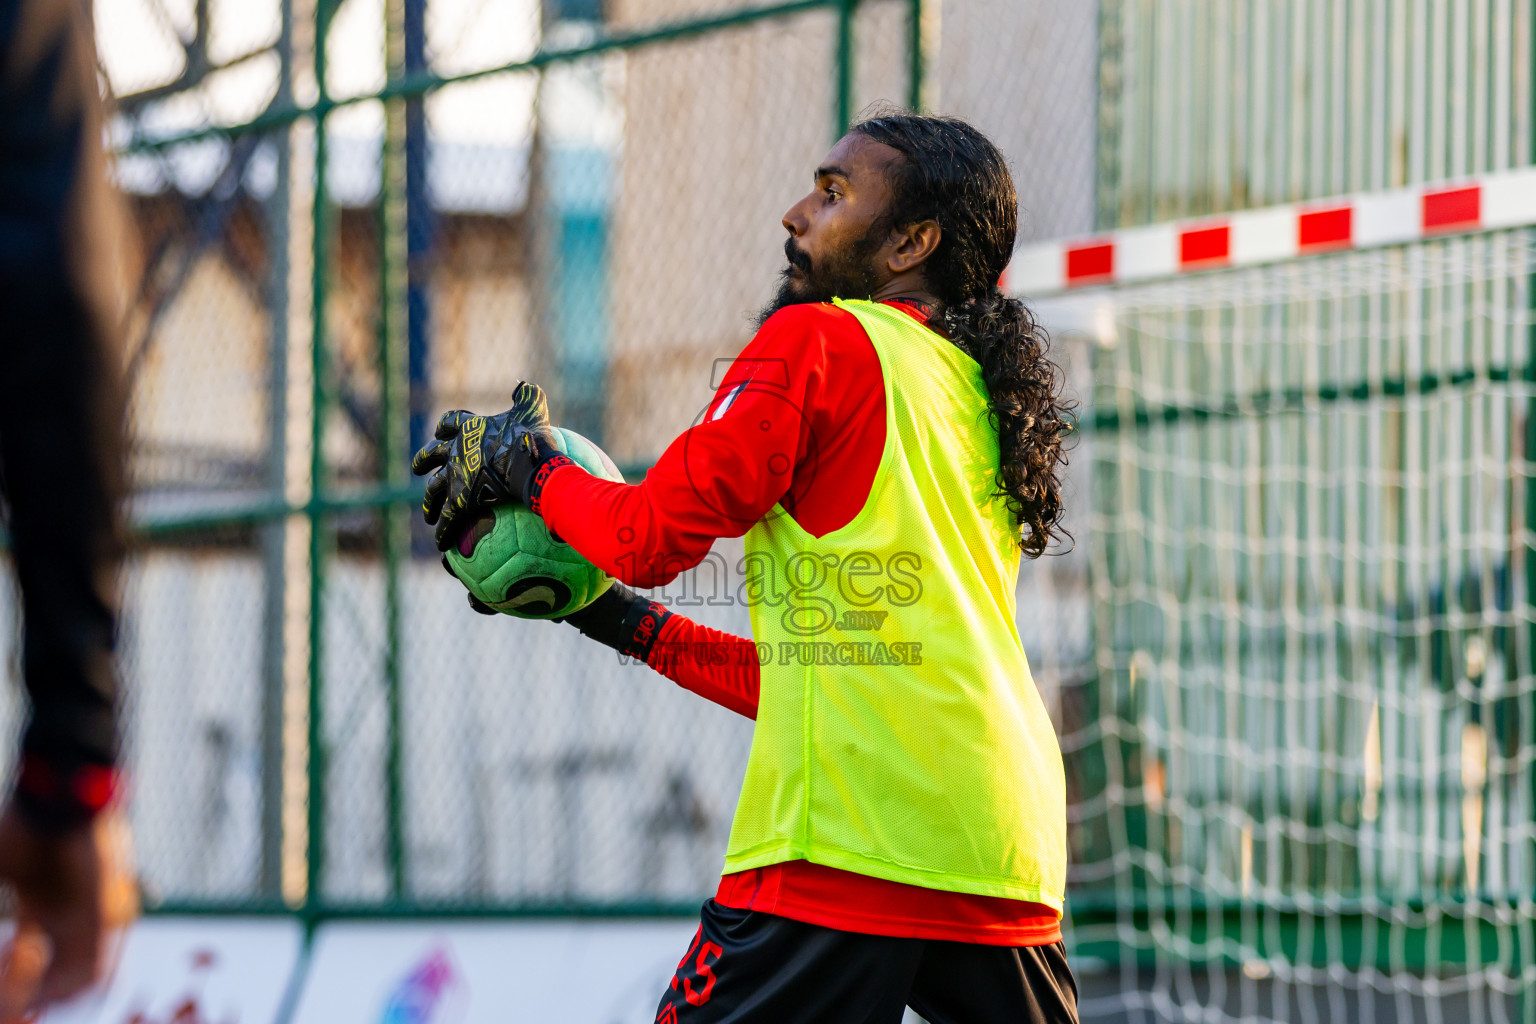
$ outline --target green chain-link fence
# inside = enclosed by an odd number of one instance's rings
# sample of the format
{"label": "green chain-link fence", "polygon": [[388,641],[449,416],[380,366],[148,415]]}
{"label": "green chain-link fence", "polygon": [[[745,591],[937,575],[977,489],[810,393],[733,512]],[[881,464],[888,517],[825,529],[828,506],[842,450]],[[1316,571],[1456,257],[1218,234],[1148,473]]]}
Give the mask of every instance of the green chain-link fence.
{"label": "green chain-link fence", "polygon": [[[726,12],[591,5],[349,3],[273,11],[282,27],[267,51],[169,91],[204,102],[187,130],[166,132],[168,98],[125,96],[119,173],[141,217],[147,266],[133,322],[134,445],[139,518],[145,537],[131,575],[126,645],[137,829],[146,884],[165,903],[492,907],[678,904],[706,889],[745,750],[747,726],[593,650],[567,628],[469,617],[415,522],[407,459],[441,409],[499,407],[520,377],[546,382],[560,418],[595,438],[636,474],[708,399],[709,360],[739,349],[758,284],[772,277],[777,206],[870,88],[900,103],[912,92],[920,26],[913,4],[801,2]],[[268,102],[245,122],[218,124],[218,75],[266,72]],[[190,36],[219,25],[219,9],[196,6]]]}
{"label": "green chain-link fence", "polygon": [[[416,521],[407,457],[444,408],[500,408],[518,378],[543,382],[559,419],[598,440],[633,477],[709,402],[715,362],[740,350],[780,263],[780,215],[841,127],[869,102],[944,104],[993,125],[1021,168],[1032,237],[1089,227],[1096,15],[889,0],[808,0],[743,9],[728,3],[358,0],[258,5],[124,0],[98,6],[98,37],[114,99],[118,178],[139,220],[144,265],[128,330],[138,545],[129,578],[124,640],[135,822],[149,897],[164,906],[571,908],[687,905],[712,884],[750,727],[552,626],[469,617]],[[708,622],[746,632],[729,545],[671,595]],[[1057,53],[1055,69],[1020,65],[994,42],[998,17],[1040,57]],[[1036,153],[1034,127],[1051,132],[1052,155]]]}
{"label": "green chain-link fence", "polygon": [[[97,6],[104,70],[115,94],[117,175],[140,223],[144,265],[129,326],[137,548],[129,577],[125,640],[135,824],[150,901],[165,907],[500,910],[689,907],[713,884],[751,727],[554,626],[471,617],[419,526],[407,458],[445,408],[499,409],[521,377],[545,384],[558,419],[598,440],[634,478],[707,405],[718,361],[739,351],[781,263],[779,217],[844,124],[870,102],[944,106],[991,125],[1019,169],[1030,238],[1091,226],[1096,13],[1073,5],[923,4],[907,0],[806,0],[747,8],[725,3],[363,0],[257,5],[120,0]],[[715,625],[747,632],[730,543],[665,596]],[[1076,601],[1074,659],[1087,650],[1085,603]],[[996,45],[998,25],[1025,42],[1019,54]]]}
{"label": "green chain-link fence", "polygon": [[[1005,149],[1021,191],[1022,242],[1479,172],[1531,162],[1531,0],[1198,0],[808,0],[750,8],[708,0],[99,0],[97,14],[120,182],[138,219],[143,264],[128,328],[136,534],[123,624],[133,821],[151,906],[338,913],[692,911],[715,880],[751,726],[554,625],[473,617],[417,523],[408,452],[445,408],[500,409],[518,378],[545,384],[559,420],[591,436],[634,478],[709,402],[715,361],[739,352],[780,261],[780,218],[843,123],[877,99],[966,115]],[[1026,565],[1019,589],[1019,632],[1061,733],[1073,790],[1069,942],[1084,974],[1086,1019],[1354,1019],[1536,1013],[1507,999],[1532,984],[1528,488],[1530,239],[1519,232],[1124,288],[1042,303],[1088,427],[1070,470],[1073,553]],[[732,543],[662,595],[710,625],[746,633]]]}

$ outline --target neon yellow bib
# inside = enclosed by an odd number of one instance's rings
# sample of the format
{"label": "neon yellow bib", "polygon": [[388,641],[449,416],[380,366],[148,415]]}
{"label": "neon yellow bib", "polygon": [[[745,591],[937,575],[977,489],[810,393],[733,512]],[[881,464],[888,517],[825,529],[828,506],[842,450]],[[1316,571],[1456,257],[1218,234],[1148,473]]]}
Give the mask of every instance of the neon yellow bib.
{"label": "neon yellow bib", "polygon": [[816,539],[777,506],[746,535],[746,561],[753,630],[762,659],[760,704],[751,752],[725,862],[727,873],[798,859],[893,881],[943,890],[1035,901],[1061,910],[1066,877],[1065,790],[1061,753],[1014,624],[1015,590],[1020,554],[1009,512],[994,492],[999,450],[979,365],[952,344],[896,309],[870,302],[837,300],[866,329],[880,359],[886,398],[886,443],[867,503],[847,526]]}

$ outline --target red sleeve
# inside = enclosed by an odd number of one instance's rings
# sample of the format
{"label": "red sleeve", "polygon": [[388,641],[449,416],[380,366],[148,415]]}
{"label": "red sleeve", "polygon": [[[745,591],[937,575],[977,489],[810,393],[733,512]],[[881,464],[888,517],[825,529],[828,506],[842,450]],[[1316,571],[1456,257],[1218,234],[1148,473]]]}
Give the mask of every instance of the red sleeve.
{"label": "red sleeve", "polygon": [[742,535],[780,501],[803,527],[818,535],[848,523],[866,501],[884,445],[884,389],[878,355],[854,316],[829,304],[801,304],[777,312],[730,367],[702,421],[675,439],[640,484],[628,485],[598,479],[574,466],[555,469],[544,486],[541,511],[550,528],[595,564],[631,587],[662,586],[701,561],[717,538]]}
{"label": "red sleeve", "polygon": [[755,719],[759,700],[760,668],[756,645],[750,640],[709,628],[680,615],[674,614],[667,621],[653,646],[647,663],[653,669],[692,692],[747,717]]}

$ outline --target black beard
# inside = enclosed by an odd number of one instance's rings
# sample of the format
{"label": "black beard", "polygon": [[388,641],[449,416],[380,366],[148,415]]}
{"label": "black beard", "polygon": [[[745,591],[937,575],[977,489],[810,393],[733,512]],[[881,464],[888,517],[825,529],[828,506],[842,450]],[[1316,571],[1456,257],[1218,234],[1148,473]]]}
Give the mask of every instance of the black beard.
{"label": "black beard", "polygon": [[881,283],[872,258],[889,234],[889,225],[876,223],[866,235],[845,246],[830,253],[818,268],[809,255],[799,249],[792,238],[786,239],[785,252],[788,264],[780,273],[780,281],[774,297],[755,315],[755,328],[760,329],[773,314],[786,307],[797,304],[827,302],[835,298],[869,299]]}

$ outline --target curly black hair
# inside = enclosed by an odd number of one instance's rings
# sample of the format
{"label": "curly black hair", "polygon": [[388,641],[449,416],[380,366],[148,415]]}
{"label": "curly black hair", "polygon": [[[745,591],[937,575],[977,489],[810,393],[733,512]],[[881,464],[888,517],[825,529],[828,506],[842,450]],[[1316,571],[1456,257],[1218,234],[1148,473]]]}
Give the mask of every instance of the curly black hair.
{"label": "curly black hair", "polygon": [[988,391],[991,417],[999,435],[1001,456],[997,485],[1019,527],[1019,542],[1026,557],[1038,558],[1053,541],[1070,537],[1062,526],[1062,472],[1066,464],[1065,442],[1076,426],[1072,403],[1063,398],[1063,375],[1049,356],[1050,338],[1022,301],[1005,295],[997,285],[1013,253],[1019,212],[1015,187],[1002,154],[984,134],[960,118],[880,111],[857,122],[850,130],[897,150],[905,159],[893,163],[889,182],[894,197],[886,218],[894,228],[932,219],[939,225],[942,240],[923,266],[926,285],[938,302],[929,323],[980,364]]}

